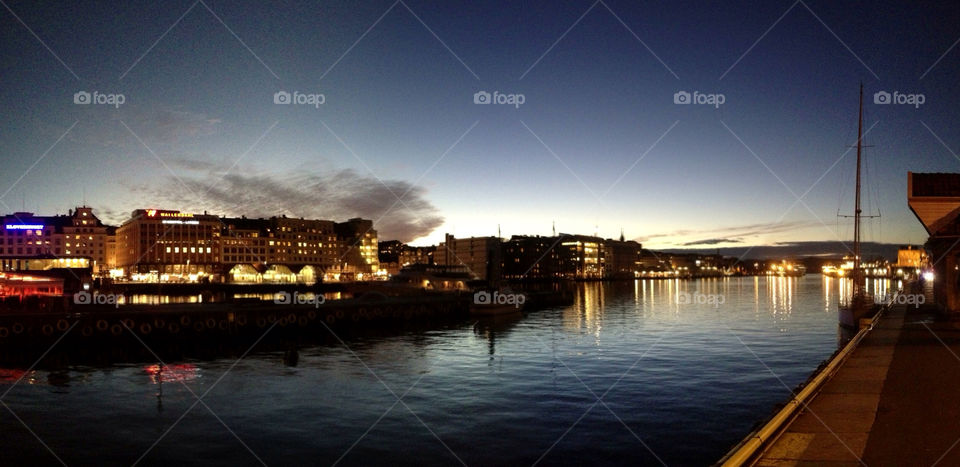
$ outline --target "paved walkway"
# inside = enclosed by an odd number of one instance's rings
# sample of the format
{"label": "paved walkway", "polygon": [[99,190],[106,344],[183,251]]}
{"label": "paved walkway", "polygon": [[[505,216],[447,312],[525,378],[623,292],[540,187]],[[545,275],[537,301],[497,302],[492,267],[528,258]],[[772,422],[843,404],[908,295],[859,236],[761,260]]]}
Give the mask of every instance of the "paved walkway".
{"label": "paved walkway", "polygon": [[960,322],[937,319],[934,309],[899,306],[892,309],[862,342],[831,380],[756,464],[760,466],[827,465],[911,466],[960,465]]}

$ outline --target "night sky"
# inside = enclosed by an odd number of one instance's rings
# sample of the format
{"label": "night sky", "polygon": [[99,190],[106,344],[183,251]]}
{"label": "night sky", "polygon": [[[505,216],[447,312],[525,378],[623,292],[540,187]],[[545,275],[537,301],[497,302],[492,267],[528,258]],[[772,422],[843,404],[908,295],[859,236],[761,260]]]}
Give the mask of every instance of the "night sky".
{"label": "night sky", "polygon": [[[837,213],[852,211],[858,84],[864,82],[866,144],[865,210],[883,217],[866,225],[865,240],[895,243],[924,242],[926,234],[906,206],[906,172],[960,172],[960,86],[960,5],[829,1],[703,2],[420,2],[235,2],[203,1],[90,3],[6,1],[0,17],[0,212],[62,213],[86,201],[107,221],[120,224],[135,208],[152,207],[231,215],[374,219],[381,238],[435,244],[447,232],[460,236],[531,234],[549,235],[554,221],[558,232],[634,237],[652,248],[769,245],[780,242],[849,240],[853,227]],[[522,105],[473,103],[477,91],[522,96]],[[724,97],[721,105],[673,103],[678,91]],[[878,90],[914,98],[922,94],[922,105],[873,103]],[[274,104],[279,90],[308,99],[323,95],[322,104]],[[73,103],[79,91],[111,101],[122,94],[122,105]]]}

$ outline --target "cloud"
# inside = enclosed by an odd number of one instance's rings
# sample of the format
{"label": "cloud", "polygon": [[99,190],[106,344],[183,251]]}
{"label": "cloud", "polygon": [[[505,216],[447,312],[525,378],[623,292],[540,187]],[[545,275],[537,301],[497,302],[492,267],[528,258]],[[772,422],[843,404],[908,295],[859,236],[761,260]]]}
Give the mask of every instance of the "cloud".
{"label": "cloud", "polygon": [[[339,169],[320,172],[272,173],[266,174],[252,167],[234,167],[228,172],[229,167],[217,163],[173,160],[169,166],[180,168],[189,167],[189,171],[177,170],[178,176],[170,175],[158,183],[147,185],[134,185],[130,188],[139,194],[140,203],[147,202],[152,207],[198,212],[204,211],[225,216],[269,217],[280,215],[341,221],[351,218],[360,217],[373,220],[380,239],[395,239],[408,242],[431,233],[445,222],[436,207],[426,199],[426,189],[401,180],[383,180],[360,174],[350,169]],[[129,211],[148,204],[130,207]]]}
{"label": "cloud", "polygon": [[729,243],[743,243],[742,239],[734,238],[711,238],[683,243],[682,246],[712,245],[722,244]]}
{"label": "cloud", "polygon": [[715,244],[721,242],[709,243],[703,243],[715,240],[735,241],[742,244],[744,237],[750,237],[788,232],[793,232],[819,225],[816,221],[793,221],[791,222],[779,222],[759,223],[709,229],[696,230],[690,229],[680,229],[669,232],[652,234],[636,238],[635,241],[646,242],[659,238],[661,243],[672,243],[670,239],[685,240],[691,237],[704,237],[708,240],[691,240],[686,243],[678,244],[684,246],[703,244]]}

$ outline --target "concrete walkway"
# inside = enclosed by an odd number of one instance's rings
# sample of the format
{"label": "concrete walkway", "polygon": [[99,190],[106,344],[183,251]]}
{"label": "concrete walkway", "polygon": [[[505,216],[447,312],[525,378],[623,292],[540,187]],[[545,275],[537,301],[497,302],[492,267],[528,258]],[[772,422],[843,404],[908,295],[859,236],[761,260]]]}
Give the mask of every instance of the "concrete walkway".
{"label": "concrete walkway", "polygon": [[934,308],[897,306],[889,311],[808,406],[755,464],[761,466],[828,465],[912,466],[960,465],[960,322],[938,319]]}
{"label": "concrete walkway", "polygon": [[905,307],[901,306],[892,309],[864,339],[834,376],[824,386],[822,390],[757,462],[758,466],[830,465],[860,465],[882,400],[882,395],[904,322]]}

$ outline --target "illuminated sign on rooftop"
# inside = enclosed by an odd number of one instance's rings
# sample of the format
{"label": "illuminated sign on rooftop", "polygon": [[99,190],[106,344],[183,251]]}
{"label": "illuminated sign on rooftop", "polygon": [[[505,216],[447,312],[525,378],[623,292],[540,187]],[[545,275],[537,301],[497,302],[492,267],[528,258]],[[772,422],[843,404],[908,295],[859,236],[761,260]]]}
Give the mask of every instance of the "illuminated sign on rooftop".
{"label": "illuminated sign on rooftop", "polygon": [[192,213],[185,213],[178,211],[168,211],[152,209],[145,210],[147,217],[154,218],[190,218],[194,217]]}
{"label": "illuminated sign on rooftop", "polygon": [[179,224],[198,225],[200,221],[196,220],[189,220],[185,221],[181,220],[173,220],[163,219],[165,220],[161,220],[162,224]]}
{"label": "illuminated sign on rooftop", "polygon": [[6,224],[5,227],[8,230],[40,230],[44,228],[44,225],[40,224]]}

